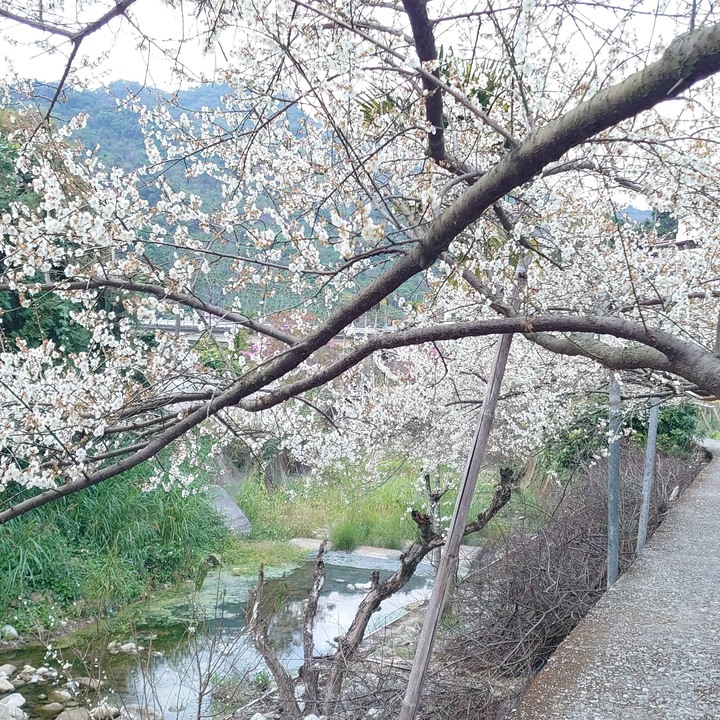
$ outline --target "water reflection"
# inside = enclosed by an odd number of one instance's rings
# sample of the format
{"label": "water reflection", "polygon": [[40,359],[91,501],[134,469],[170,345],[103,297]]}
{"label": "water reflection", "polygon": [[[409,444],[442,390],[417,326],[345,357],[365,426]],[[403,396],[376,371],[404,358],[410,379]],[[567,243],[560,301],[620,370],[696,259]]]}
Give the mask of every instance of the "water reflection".
{"label": "water reflection", "polygon": [[[122,679],[118,678],[119,702],[151,708],[167,720],[187,720],[211,714],[209,695],[218,684],[235,680],[244,675],[252,680],[264,666],[244,633],[244,614],[247,592],[252,583],[246,578],[237,578],[222,570],[208,576],[193,608],[187,603],[180,603],[171,609],[176,615],[205,621],[188,620],[188,633],[170,643],[159,641],[154,647],[165,651],[162,656],[150,654]],[[363,557],[341,552],[327,552],[326,557],[326,581],[319,600],[314,635],[315,655],[324,655],[334,652],[336,638],[348,628],[366,591],[350,587],[367,583],[371,571],[377,569],[382,581],[397,569],[397,561]],[[282,662],[290,669],[298,669],[302,663],[302,625],[305,599],[312,583],[314,564],[309,562],[287,576],[268,581],[264,594],[265,612],[272,610],[273,618],[269,634],[274,648]],[[405,606],[427,599],[431,586],[432,570],[422,564],[409,583],[374,614],[368,632],[372,632],[401,616]]]}

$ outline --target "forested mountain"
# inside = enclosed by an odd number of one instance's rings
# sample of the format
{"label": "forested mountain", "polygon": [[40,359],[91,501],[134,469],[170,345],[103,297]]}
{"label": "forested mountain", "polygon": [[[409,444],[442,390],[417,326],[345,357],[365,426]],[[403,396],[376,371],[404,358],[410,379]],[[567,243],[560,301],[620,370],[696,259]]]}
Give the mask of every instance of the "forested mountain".
{"label": "forested mountain", "polygon": [[[73,133],[73,138],[95,154],[106,167],[119,167],[128,172],[144,167],[148,168],[148,184],[140,187],[141,195],[152,204],[160,199],[159,189],[152,182],[154,176],[162,174],[176,190],[182,190],[200,197],[205,208],[217,208],[221,201],[221,184],[207,174],[187,176],[185,162],[176,160],[149,164],[138,108],[143,105],[152,112],[162,104],[176,121],[183,113],[199,126],[201,110],[222,107],[224,96],[231,94],[231,88],[223,84],[200,86],[172,93],[142,85],[136,82],[117,80],[102,88],[91,90],[78,90],[66,85],[51,114],[57,123],[63,123],[82,113],[86,115],[86,125]],[[256,315],[278,312],[302,304],[304,299],[290,288],[290,282],[282,281],[270,293],[258,287],[250,288],[243,294],[242,305],[245,312]],[[224,294],[222,289],[231,270],[231,262],[229,258],[217,257],[210,262],[211,272],[199,280],[194,291],[204,299],[222,303]],[[302,124],[313,123],[297,105],[291,105],[283,111],[292,134],[301,135]],[[46,113],[55,91],[54,87],[34,82],[33,108]],[[255,240],[248,234],[240,231],[232,249],[216,247],[223,253],[233,252],[242,257],[253,254],[248,250]],[[148,247],[148,253],[157,265],[166,265],[174,260],[174,252],[159,248]],[[382,265],[381,261],[359,271],[357,281],[362,285],[380,273]],[[331,245],[318,248],[322,262],[333,264],[341,261],[340,255]],[[406,298],[416,297],[424,292],[424,283],[414,279],[400,293]],[[261,232],[270,229],[280,233],[271,216],[264,213],[255,224]],[[273,206],[283,199],[261,193],[256,204],[261,208]],[[215,243],[197,227],[189,224],[187,229],[194,238],[201,237]],[[398,314],[397,308],[384,308],[375,322],[384,322],[388,312],[392,315]],[[316,303],[307,308],[313,314],[324,315],[327,308]],[[252,122],[241,111],[238,115],[242,128]],[[15,95],[16,107],[28,107],[21,95]],[[284,254],[280,264],[290,264],[293,258]],[[242,108],[242,99],[234,98],[235,107]],[[327,210],[318,207],[317,213],[324,215]]]}
{"label": "forested mountain", "polygon": [[[80,113],[86,113],[88,118],[86,127],[77,133],[77,137],[90,149],[98,148],[99,157],[105,164],[131,170],[147,163],[143,137],[139,124],[138,114],[129,105],[134,102],[153,108],[161,101],[168,103],[174,115],[196,112],[205,107],[213,108],[219,105],[223,96],[231,90],[225,85],[204,85],[172,93],[149,87],[131,81],[117,80],[105,87],[92,90],[76,90],[71,87],[64,88],[61,99],[53,110],[53,117],[60,121],[65,121]],[[36,82],[36,100],[40,110],[46,109],[53,94],[53,89]]]}
{"label": "forested mountain", "polygon": [[[143,105],[152,110],[162,103],[176,120],[183,112],[192,118],[204,108],[212,109],[222,105],[223,97],[231,93],[231,88],[224,84],[204,85],[172,93],[142,85],[136,82],[117,80],[104,87],[93,90],[77,90],[67,85],[51,113],[57,122],[64,122],[83,112],[87,117],[86,126],[73,134],[84,146],[93,151],[106,166],[117,166],[128,172],[149,164],[137,106]],[[184,162],[172,162],[151,166],[151,173],[165,174],[175,189],[191,192],[201,197],[205,206],[216,207],[220,201],[220,184],[207,174],[186,178]],[[274,293],[272,300],[261,293],[246,292],[242,306],[251,314],[273,312],[298,305],[302,300],[296,293],[291,292],[288,284],[287,292]],[[221,301],[221,289],[230,270],[230,261],[219,258],[212,262],[212,274],[199,282],[196,291],[203,297],[214,302]],[[617,213],[618,221],[648,228],[656,224],[652,211],[642,210],[629,206]],[[46,111],[55,89],[37,81],[34,85],[34,103],[38,110]],[[298,125],[309,120],[296,105],[286,110],[291,127],[296,133]],[[399,292],[408,299],[424,295],[425,283],[415,280]],[[162,265],[168,260],[172,263],[172,253],[150,249],[153,260]],[[339,256],[332,247],[324,247],[320,249],[323,262],[339,260]],[[158,190],[150,184],[140,191],[149,202],[159,200]],[[369,280],[378,274],[379,266],[366,269],[358,280]],[[240,240],[236,249],[238,255],[248,255],[247,249]],[[262,217],[262,229],[274,227],[271,218]],[[397,308],[388,308],[381,312],[383,316],[399,314]],[[258,204],[268,207],[275,199],[267,197]],[[188,227],[193,236],[201,234],[198,228]],[[321,307],[313,307],[311,312],[323,314]],[[288,264],[293,259],[286,257],[284,261]]]}

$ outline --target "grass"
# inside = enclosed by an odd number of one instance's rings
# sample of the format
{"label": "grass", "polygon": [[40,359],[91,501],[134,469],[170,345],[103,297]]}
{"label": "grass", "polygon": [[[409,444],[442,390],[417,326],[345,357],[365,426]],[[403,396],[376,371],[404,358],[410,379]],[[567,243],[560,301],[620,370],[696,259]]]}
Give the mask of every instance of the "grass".
{"label": "grass", "polygon": [[[351,551],[362,544],[401,550],[417,538],[417,527],[410,518],[409,508],[424,509],[426,505],[425,492],[418,482],[420,472],[410,464],[387,461],[385,469],[386,480],[374,483],[357,481],[364,476],[360,468],[348,468],[309,483],[298,481],[281,488],[268,491],[258,476],[249,476],[234,496],[253,526],[251,540],[280,541],[296,537],[328,536],[334,549]],[[471,513],[471,518],[481,512],[489,503],[493,490],[489,483],[481,483]],[[455,504],[456,492],[449,492],[442,499],[440,513],[446,521],[451,515]],[[477,534],[479,542],[493,533],[502,532],[497,518],[488,528]]]}
{"label": "grass", "polygon": [[148,590],[193,574],[199,562],[223,543],[227,533],[220,519],[212,510],[204,496],[196,493],[184,498],[181,489],[142,491],[143,472],[137,469],[68,498],[62,499],[0,526],[0,553],[5,571],[0,577],[0,620],[12,623],[20,632],[34,629],[38,623],[51,626],[56,614],[52,607],[81,608],[83,612],[103,613],[111,610]]}
{"label": "grass", "polygon": [[308,551],[286,541],[268,540],[257,540],[249,542],[240,538],[234,537],[228,540],[222,553],[224,566],[231,568],[233,574],[245,576],[257,573],[260,564],[269,567],[283,567],[296,566],[305,560],[308,555]]}
{"label": "grass", "polygon": [[[392,459],[385,464],[383,480],[370,483],[361,469],[354,467],[307,482],[301,478],[285,487],[268,491],[258,477],[248,477],[237,490],[236,498],[254,528],[249,539],[229,534],[202,494],[184,495],[181,489],[141,491],[149,471],[141,468],[44,507],[0,526],[0,556],[6,571],[0,574],[0,624],[8,622],[24,633],[42,626],[52,628],[59,615],[111,615],[121,606],[162,586],[195,577],[198,569],[211,552],[220,553],[225,566],[242,575],[255,575],[259,565],[284,568],[300,563],[309,553],[287,542],[292,537],[329,537],[335,549],[352,550],[364,544],[401,550],[417,538],[417,527],[410,519],[409,508],[425,509],[426,502],[418,468]],[[474,536],[473,542],[487,542],[504,535],[513,519],[511,511]],[[490,484],[481,484],[471,517],[485,508],[493,492]],[[452,513],[456,493],[445,494],[439,512],[446,521]]]}

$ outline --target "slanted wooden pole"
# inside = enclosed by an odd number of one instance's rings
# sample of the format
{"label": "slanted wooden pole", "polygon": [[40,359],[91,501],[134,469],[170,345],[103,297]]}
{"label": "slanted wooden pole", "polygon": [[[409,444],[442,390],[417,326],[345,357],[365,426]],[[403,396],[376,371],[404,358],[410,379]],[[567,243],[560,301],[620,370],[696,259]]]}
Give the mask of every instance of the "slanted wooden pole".
{"label": "slanted wooden pole", "polygon": [[608,469],[608,520],[607,543],[607,587],[610,588],[617,580],[619,573],[620,506],[620,435],[622,419],[620,409],[621,396],[619,383],[613,374],[609,389],[609,446]]}
{"label": "slanted wooden pole", "polygon": [[462,482],[429,603],[420,635],[412,668],[398,720],[414,720],[432,651],[435,637],[442,613],[449,585],[458,560],[460,547],[492,425],[512,339],[512,335],[502,335],[497,347],[483,401],[480,417],[473,444],[467,459]]}
{"label": "slanted wooden pole", "polygon": [[661,401],[659,397],[654,397],[649,400],[650,409],[643,480],[642,500],[635,553],[639,554],[643,549],[646,541],[649,518],[650,504],[652,495],[656,456],[656,446],[659,409]]}

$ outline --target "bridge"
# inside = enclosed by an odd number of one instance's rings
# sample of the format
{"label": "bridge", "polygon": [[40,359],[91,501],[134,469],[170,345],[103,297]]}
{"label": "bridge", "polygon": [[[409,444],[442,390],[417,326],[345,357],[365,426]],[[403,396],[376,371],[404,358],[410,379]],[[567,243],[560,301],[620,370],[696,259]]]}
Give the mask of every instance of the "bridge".
{"label": "bridge", "polygon": [[720,720],[720,441],[705,441],[714,458],[675,505],[633,565],[604,596],[554,653],[547,666],[535,677],[509,719],[515,720]]}
{"label": "bridge", "polygon": [[[202,337],[208,337],[210,334],[219,345],[227,345],[227,336],[240,328],[239,324],[213,318],[208,318],[207,326],[200,322],[191,322],[185,318],[179,321],[165,318],[159,319],[152,323],[137,326],[137,332],[151,332],[160,331],[171,335],[176,333],[182,336],[189,342],[197,342]],[[354,341],[363,340],[378,334],[385,334],[395,330],[389,323],[379,324],[371,324],[360,322],[356,322],[347,326],[336,338],[339,343],[344,344]]]}

